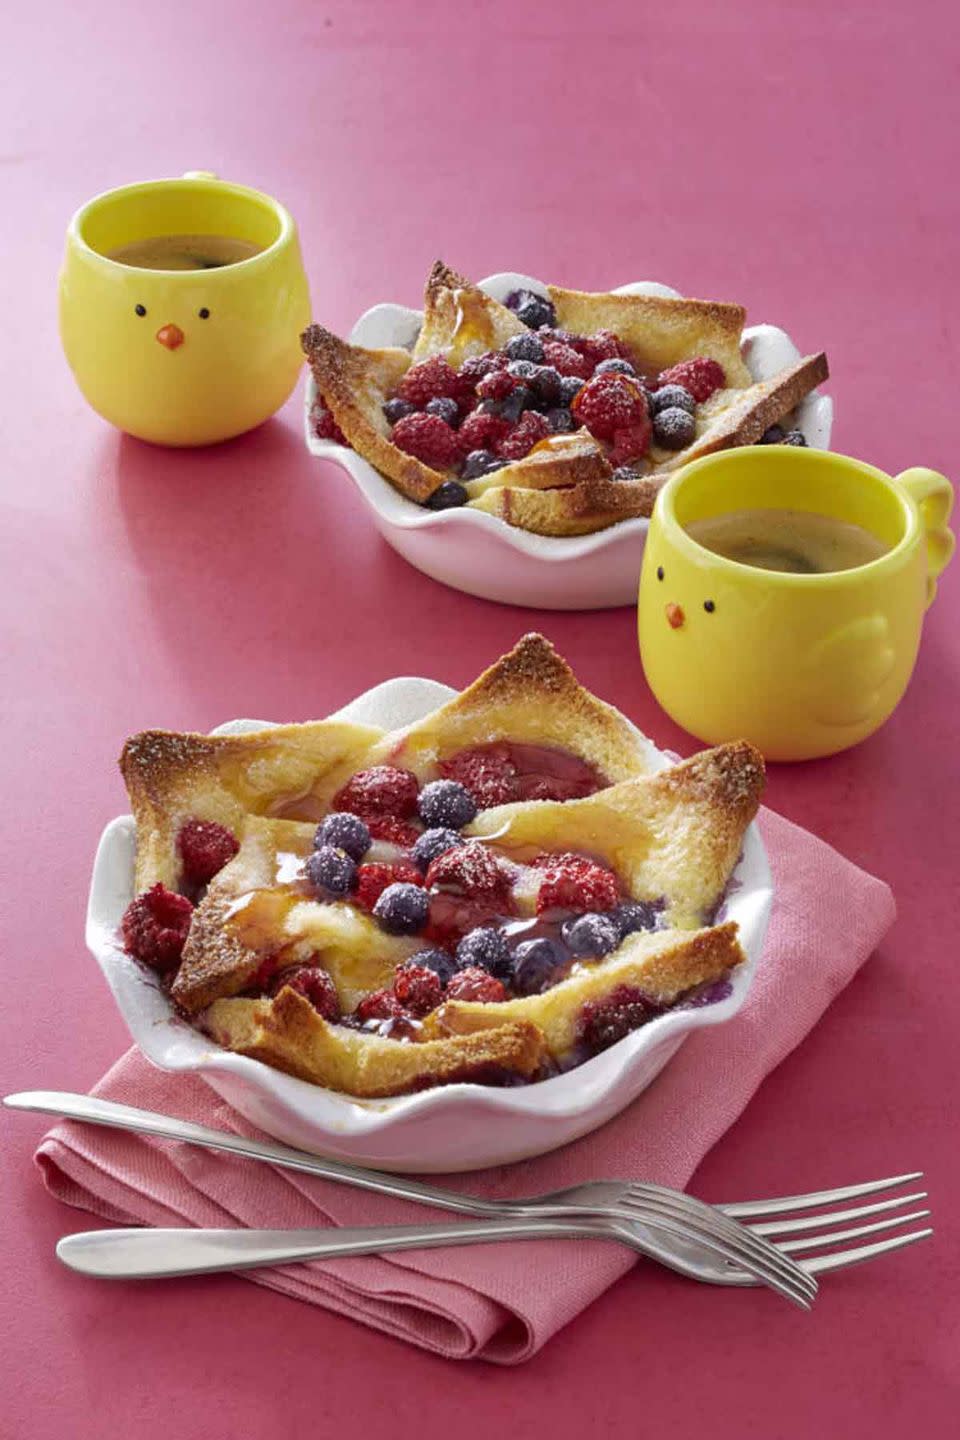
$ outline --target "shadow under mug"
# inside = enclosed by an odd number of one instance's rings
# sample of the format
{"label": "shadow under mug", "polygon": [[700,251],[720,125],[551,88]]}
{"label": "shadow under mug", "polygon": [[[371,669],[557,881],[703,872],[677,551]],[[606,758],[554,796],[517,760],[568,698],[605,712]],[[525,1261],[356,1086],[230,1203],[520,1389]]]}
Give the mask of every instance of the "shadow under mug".
{"label": "shadow under mug", "polygon": [[[669,716],[697,738],[712,744],[745,737],[770,760],[800,760],[835,753],[860,742],[881,726],[902,698],[915,663],[925,609],[934,599],[937,578],[953,554],[954,538],[947,524],[954,498],[950,482],[935,472],[917,467],[894,478],[856,459],[823,451],[772,445],[726,450],[689,463],[667,482],[657,499],[644,552],[639,591],[638,628],[641,657],[650,688]],[[746,566],[705,549],[686,530],[693,521],[758,508],[786,508],[817,513],[862,526],[885,544],[885,552],[870,563],[848,570],[816,574],[783,573]]]}
{"label": "shadow under mug", "polygon": [[[254,427],[276,412],[291,394],[303,362],[298,336],[310,319],[309,295],[294,221],[287,210],[271,197],[204,172],[192,172],[181,178],[138,183],[100,194],[81,208],[69,223],[60,282],[60,332],[67,359],[86,400],[103,418],[137,438],[173,446],[199,445],[227,439]],[[134,241],[177,234],[221,235],[251,243],[258,252],[239,262],[194,272],[141,269],[110,258],[111,252]]]}

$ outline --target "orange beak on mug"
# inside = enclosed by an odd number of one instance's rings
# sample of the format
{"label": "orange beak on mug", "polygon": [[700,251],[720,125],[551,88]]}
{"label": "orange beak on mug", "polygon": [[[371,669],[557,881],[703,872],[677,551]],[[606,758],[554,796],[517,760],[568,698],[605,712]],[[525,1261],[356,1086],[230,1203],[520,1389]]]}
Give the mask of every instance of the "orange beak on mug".
{"label": "orange beak on mug", "polygon": [[184,332],[175,324],[165,324],[156,333],[156,340],[171,351],[179,347],[185,340]]}

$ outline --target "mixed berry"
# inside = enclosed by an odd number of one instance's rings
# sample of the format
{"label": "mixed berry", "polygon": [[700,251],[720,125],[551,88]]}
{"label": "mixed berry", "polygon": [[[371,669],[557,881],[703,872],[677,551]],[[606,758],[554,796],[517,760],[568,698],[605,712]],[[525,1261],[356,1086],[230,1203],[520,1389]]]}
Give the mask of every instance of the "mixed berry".
{"label": "mixed berry", "polygon": [[[470,357],[455,370],[440,354],[411,366],[382,410],[394,445],[435,470],[452,473],[426,500],[427,508],[442,510],[468,503],[466,484],[522,459],[552,437],[584,428],[601,444],[619,480],[628,478],[653,447],[676,451],[690,445],[696,435],[696,408],[726,383],[723,368],[710,357],[695,357],[656,374],[646,371],[624,342],[609,329],[582,336],[557,328],[554,306],[548,298],[527,289],[511,292],[505,302],[528,329],[510,338],[502,349]],[[318,438],[344,440],[323,400],[316,401],[313,425]]]}
{"label": "mixed berry", "polygon": [[[288,886],[299,895],[327,904],[347,903],[367,913],[384,935],[413,938],[416,949],[397,966],[390,986],[364,996],[352,1013],[343,1013],[336,986],[320,955],[297,955],[295,964],[277,950],[263,957],[244,994],[276,996],[286,987],[303,997],[326,1021],[402,1039],[416,1040],[423,1020],[447,1000],[487,1004],[539,994],[562,981],[578,966],[600,963],[632,933],[659,928],[664,901],[631,899],[608,864],[579,852],[512,852],[502,843],[482,841],[462,834],[481,809],[515,799],[566,799],[595,791],[607,783],[590,765],[566,751],[499,742],[458,752],[439,765],[440,777],[422,784],[412,772],[395,765],[378,765],[354,774],[334,797],[335,809],[317,824],[311,849]],[[169,983],[179,965],[193,914],[192,900],[158,884],[131,902],[121,925],[126,949]],[[207,883],[239,851],[236,836],[216,823],[188,818],[176,839],[185,888]],[[609,1000],[586,1006],[581,1019],[580,1050],[598,1051],[656,1013],[654,1003],[632,991],[625,999],[617,990]]]}

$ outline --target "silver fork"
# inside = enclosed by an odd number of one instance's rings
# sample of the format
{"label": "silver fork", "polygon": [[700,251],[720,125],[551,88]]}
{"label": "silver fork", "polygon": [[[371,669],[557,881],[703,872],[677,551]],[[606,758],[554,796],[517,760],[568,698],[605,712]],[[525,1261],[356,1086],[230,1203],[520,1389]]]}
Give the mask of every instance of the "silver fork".
{"label": "silver fork", "polygon": [[[571,1218],[578,1234],[592,1233],[587,1227],[591,1218],[642,1226],[645,1253],[683,1274],[712,1283],[740,1285],[770,1282],[715,1257],[688,1234],[685,1240],[676,1232],[677,1214],[669,1208],[679,1200],[695,1206],[701,1203],[658,1187],[616,1182],[596,1182],[519,1201],[491,1201],[455,1193],[404,1177],[359,1168],[272,1143],[257,1141],[96,1098],[62,1092],[29,1092],[5,1098],[8,1107],[46,1112],[217,1149],[401,1198],[488,1218],[538,1219],[556,1222]],[[921,1177],[915,1174],[796,1197],[705,1208],[712,1213],[722,1212],[732,1220],[793,1212],[873,1194]],[[803,1259],[797,1266],[809,1276],[860,1262],[927,1237],[933,1230],[926,1229],[837,1253]],[[847,1221],[926,1198],[925,1191],[878,1204],[795,1221],[781,1220],[750,1227],[758,1238]],[[791,1241],[776,1247],[779,1252],[834,1244],[927,1216],[926,1210],[905,1216],[898,1215],[874,1225]],[[275,1245],[296,1243],[291,1233],[269,1232]],[[326,1245],[333,1242],[328,1230],[314,1233]],[[245,1262],[239,1256],[222,1268],[239,1268]],[[253,1232],[223,1231],[234,1240]],[[347,1245],[363,1243],[337,1232]],[[502,1230],[484,1237],[511,1238]],[[466,1226],[455,1230],[466,1244]],[[176,1232],[177,1236],[201,1235],[205,1232]],[[436,1243],[457,1243],[451,1236]],[[356,1247],[340,1253],[362,1253]],[[262,1263],[280,1263],[275,1257]]]}
{"label": "silver fork", "polygon": [[[711,1255],[716,1265],[733,1264],[806,1309],[816,1292],[816,1281],[763,1237],[754,1234],[717,1209],[684,1194],[657,1186],[603,1185],[604,1192],[615,1188],[631,1201],[630,1209],[589,1203],[590,1187],[579,1187],[587,1202],[565,1201],[567,1191],[508,1204],[459,1195],[403,1177],[365,1170],[269,1142],[263,1143],[93,1097],[57,1092],[29,1092],[4,1099],[9,1108],[38,1110],[237,1153],[394,1196],[482,1216],[491,1222],[485,1227],[456,1227],[430,1233],[430,1227],[390,1227],[346,1233],[314,1232],[312,1253],[364,1253],[418,1245],[462,1243],[508,1238],[503,1220],[548,1222],[559,1228],[550,1234],[587,1234],[583,1222],[592,1221],[592,1233],[622,1242],[663,1263],[671,1264],[672,1245]],[[134,1231],[117,1238],[129,1276],[188,1273],[179,1246],[175,1257],[151,1247],[147,1231]],[[93,1256],[103,1256],[108,1231],[65,1238],[57,1252],[66,1264],[75,1258],[92,1275]],[[203,1248],[203,1231],[159,1232],[157,1245],[178,1237],[196,1249],[200,1269],[210,1268],[211,1254]],[[240,1241],[241,1230],[223,1235],[222,1245],[239,1244],[240,1250],[232,1264],[212,1268],[243,1268],[252,1253],[251,1245]],[[276,1245],[294,1245],[299,1256],[303,1250],[296,1236],[271,1233],[270,1255],[276,1255]],[[110,1264],[120,1264],[119,1252],[102,1273],[117,1274]],[[133,1253],[143,1257],[139,1267]]]}

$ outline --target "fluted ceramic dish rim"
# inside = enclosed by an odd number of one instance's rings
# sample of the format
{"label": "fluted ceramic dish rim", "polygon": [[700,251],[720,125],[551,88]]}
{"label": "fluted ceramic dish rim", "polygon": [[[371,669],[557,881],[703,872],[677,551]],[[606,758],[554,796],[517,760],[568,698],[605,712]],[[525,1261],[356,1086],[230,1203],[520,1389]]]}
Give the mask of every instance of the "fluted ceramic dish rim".
{"label": "fluted ceramic dish rim", "polygon": [[[273,1111],[294,1121],[271,1129],[260,1104],[255,1123],[282,1139],[309,1131],[317,1150],[352,1155],[349,1139],[371,1141],[412,1120],[465,1109],[521,1126],[540,1117],[569,1122],[565,1133],[547,1148],[590,1130],[589,1112],[600,1108],[619,1084],[625,1091],[624,1105],[636,1095],[627,1082],[657,1047],[674,1040],[676,1049],[688,1033],[732,1019],[745,1002],[760,958],[773,896],[773,884],[764,846],[755,823],[750,825],[726,903],[726,918],[738,921],[747,961],[733,973],[731,996],[712,1005],[670,1011],[574,1069],[534,1084],[503,1088],[461,1083],[383,1099],[365,1100],[328,1090],[284,1073],[254,1059],[225,1050],[177,1016],[170,1001],[152,975],[123,951],[118,935],[119,922],[134,893],[135,826],[131,816],[119,816],[107,824],[99,844],[91,883],[85,939],[101,968],[136,1045],[152,1063],[165,1070],[198,1074],[243,1113],[246,1091],[257,1092]],[[449,687],[418,677],[399,677],[374,687],[330,718],[395,728],[415,721],[455,695]],[[214,734],[245,733],[273,722],[238,719],[216,728]],[[644,738],[654,767],[661,768],[675,761]],[[425,1155],[423,1170],[443,1169],[443,1155]],[[377,1161],[375,1145],[366,1157],[369,1164]],[[596,1123],[612,1114],[607,1108]],[[525,1153],[537,1153],[535,1143]]]}

